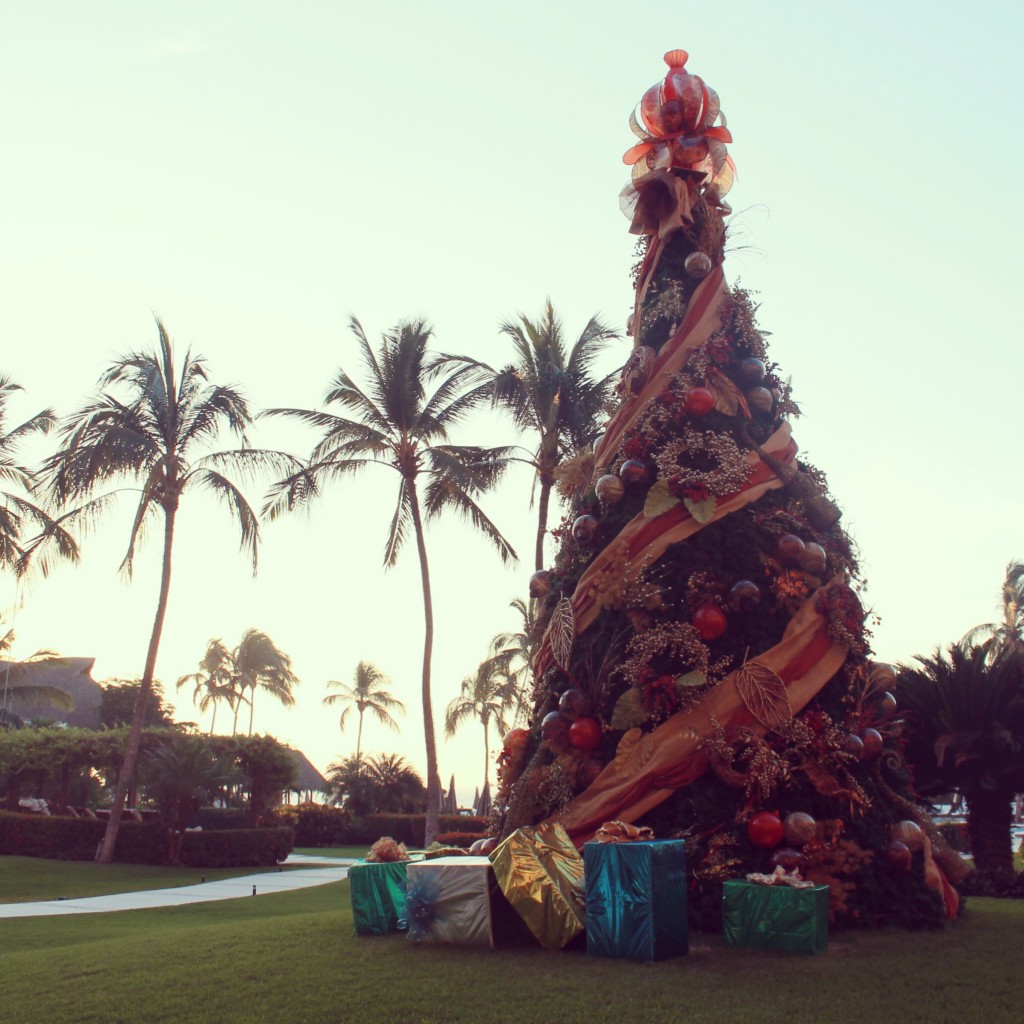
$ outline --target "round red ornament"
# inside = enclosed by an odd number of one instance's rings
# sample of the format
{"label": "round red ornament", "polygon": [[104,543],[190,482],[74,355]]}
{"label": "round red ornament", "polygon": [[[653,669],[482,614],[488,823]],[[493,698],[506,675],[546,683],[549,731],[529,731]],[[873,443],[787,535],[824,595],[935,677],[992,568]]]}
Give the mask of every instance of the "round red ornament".
{"label": "round red ornament", "polygon": [[686,412],[695,416],[704,416],[714,408],[715,402],[714,394],[708,389],[704,387],[695,387],[688,390],[684,396],[683,402]]}
{"label": "round red ornament", "polygon": [[884,744],[883,738],[878,730],[872,728],[868,728],[861,731],[860,736],[863,743],[863,751],[861,755],[862,760],[871,760],[879,756],[882,752]]}
{"label": "round red ornament", "polygon": [[646,480],[647,474],[647,468],[645,464],[638,460],[627,460],[621,466],[619,472],[619,476],[626,487],[634,487],[640,485]]}
{"label": "round red ornament", "polygon": [[747,829],[749,838],[753,845],[763,849],[772,849],[780,844],[784,836],[784,826],[777,813],[766,811],[756,813],[750,820]]}
{"label": "round red ornament", "polygon": [[529,734],[527,730],[523,728],[514,728],[504,735],[503,744],[504,749],[514,750],[523,747],[527,744],[529,738]]}
{"label": "round red ornament", "polygon": [[725,614],[715,605],[706,605],[696,609],[691,618],[691,623],[697,631],[701,638],[706,641],[713,640],[721,636],[725,631],[728,625],[728,620]]}
{"label": "round red ornament", "polygon": [[585,751],[593,750],[599,745],[601,738],[601,728],[598,722],[592,718],[582,717],[573,722],[569,728],[569,742],[578,749]]}

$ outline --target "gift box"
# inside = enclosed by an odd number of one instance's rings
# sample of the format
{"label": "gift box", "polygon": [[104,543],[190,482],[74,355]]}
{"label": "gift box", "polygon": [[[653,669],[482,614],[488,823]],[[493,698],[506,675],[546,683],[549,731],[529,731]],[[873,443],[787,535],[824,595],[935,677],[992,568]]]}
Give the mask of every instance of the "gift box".
{"label": "gift box", "polygon": [[409,937],[415,941],[472,945],[495,946],[490,892],[496,887],[488,857],[468,856],[449,856],[409,864],[406,909]]}
{"label": "gift box", "polygon": [[724,882],[723,901],[723,928],[727,944],[736,947],[748,947],[820,954],[828,947],[828,930],[829,887],[824,884],[799,889],[784,885],[762,885],[740,880],[732,880]]}
{"label": "gift box", "polygon": [[383,935],[399,930],[399,923],[405,916],[407,861],[373,863],[361,861],[349,867],[350,897],[357,935]]}
{"label": "gift box", "polygon": [[536,827],[519,829],[503,841],[491,855],[495,876],[502,893],[536,939],[547,949],[561,949],[585,930],[585,919],[583,883],[584,864],[564,828],[557,823],[545,823]]}
{"label": "gift box", "polygon": [[652,840],[648,841],[611,843],[590,842],[584,845],[587,953],[593,955],[649,961],[683,955],[688,953],[687,885],[683,840]]}

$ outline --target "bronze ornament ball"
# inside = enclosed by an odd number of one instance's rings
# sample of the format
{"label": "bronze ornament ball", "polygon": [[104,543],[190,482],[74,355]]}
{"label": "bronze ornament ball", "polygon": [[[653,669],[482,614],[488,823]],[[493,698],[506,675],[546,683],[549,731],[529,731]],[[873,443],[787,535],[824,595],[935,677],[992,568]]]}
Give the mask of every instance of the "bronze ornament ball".
{"label": "bronze ornament ball", "polygon": [[568,741],[569,721],[557,711],[552,711],[543,718],[540,731],[542,739],[553,748],[564,747]]}
{"label": "bronze ornament ball", "polygon": [[621,466],[618,474],[623,483],[627,487],[633,487],[638,486],[645,482],[647,475],[647,468],[645,464],[638,460],[627,460]]}
{"label": "bronze ornament ball", "polygon": [[864,756],[864,743],[861,737],[853,733],[848,733],[844,741],[843,746],[843,751],[861,760]]}
{"label": "bronze ornament ball", "polygon": [[712,261],[709,255],[701,251],[694,251],[688,255],[684,261],[684,269],[687,275],[693,279],[697,280],[701,280],[709,274],[712,268]]}
{"label": "bronze ornament ball", "polygon": [[895,869],[903,871],[909,871],[912,861],[912,852],[906,844],[900,841],[894,840],[887,845],[886,850],[886,859],[888,864]]}
{"label": "bronze ornament ball", "polygon": [[781,866],[785,872],[790,872],[799,868],[802,866],[803,858],[802,854],[799,850],[788,847],[783,847],[774,851],[770,859],[770,863],[771,867]]}
{"label": "bronze ornament ball", "polygon": [[588,714],[590,707],[590,702],[587,696],[581,689],[573,687],[564,691],[559,699],[559,711],[566,718],[573,721]]}
{"label": "bronze ornament ball", "polygon": [[746,387],[753,387],[761,384],[766,374],[766,367],[763,361],[752,356],[741,359],[735,368],[741,383]]}
{"label": "bronze ornament ball", "polygon": [[600,477],[595,484],[595,493],[600,501],[610,505],[617,504],[624,497],[625,486],[621,478],[613,474],[607,474]]}
{"label": "bronze ornament ball", "polygon": [[729,605],[735,611],[748,611],[758,606],[761,599],[761,591],[757,584],[747,579],[740,579],[732,586],[729,592]]}
{"label": "bronze ornament ball", "polygon": [[802,538],[794,534],[785,534],[778,539],[776,546],[777,554],[784,563],[791,565],[799,565],[804,555],[806,546]]}
{"label": "bronze ornament ball", "polygon": [[891,664],[883,663],[874,663],[869,675],[869,682],[877,689],[881,689],[891,691],[896,687],[897,681],[897,676],[896,671]]}
{"label": "bronze ornament ball", "polygon": [[878,757],[882,752],[884,744],[883,738],[880,732],[873,728],[868,728],[861,731],[860,736],[863,743],[863,751],[861,755],[862,760],[871,760]]}
{"label": "bronze ornament ball", "polygon": [[574,522],[572,528],[572,535],[577,544],[584,546],[590,545],[594,540],[596,536],[598,526],[598,522],[593,516],[587,515],[581,515]]}
{"label": "bronze ornament ball", "polygon": [[895,713],[898,707],[897,701],[894,695],[886,690],[879,699],[878,708],[880,714],[884,717],[889,717]]}

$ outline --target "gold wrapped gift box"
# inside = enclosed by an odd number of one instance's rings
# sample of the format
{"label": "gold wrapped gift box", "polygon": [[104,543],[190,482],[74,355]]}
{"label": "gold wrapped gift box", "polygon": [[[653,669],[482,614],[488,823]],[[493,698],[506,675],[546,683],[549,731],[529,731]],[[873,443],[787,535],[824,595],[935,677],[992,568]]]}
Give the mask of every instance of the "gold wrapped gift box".
{"label": "gold wrapped gift box", "polygon": [[547,949],[561,949],[585,931],[584,863],[564,828],[556,823],[545,823],[536,827],[520,829],[505,839],[490,856],[500,890],[535,937]]}

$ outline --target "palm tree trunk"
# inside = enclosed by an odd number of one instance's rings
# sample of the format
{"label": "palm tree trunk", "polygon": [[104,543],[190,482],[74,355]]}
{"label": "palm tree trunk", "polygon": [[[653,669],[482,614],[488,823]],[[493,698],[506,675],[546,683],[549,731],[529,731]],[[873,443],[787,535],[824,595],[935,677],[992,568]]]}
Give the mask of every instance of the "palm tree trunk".
{"label": "palm tree trunk", "polygon": [[164,549],[159,597],[147,653],[145,667],[126,745],[124,759],[118,775],[110,817],[96,857],[97,863],[107,864],[112,862],[119,827],[126,796],[135,773],[145,712],[152,686],[157,655],[167,607],[171,577],[171,561],[176,510],[165,510]]}
{"label": "palm tree trunk", "polygon": [[214,733],[217,709],[217,701],[215,698],[212,702],[212,713],[210,730],[209,735],[213,737]]}
{"label": "palm tree trunk", "polygon": [[972,853],[976,868],[980,871],[1007,876],[1013,875],[1013,852],[1011,835],[1013,790],[996,789],[988,790],[977,788],[965,794],[967,801],[967,821]]}
{"label": "palm tree trunk", "polygon": [[439,830],[439,807],[441,787],[437,764],[436,742],[432,712],[431,689],[431,665],[433,634],[433,617],[429,570],[417,493],[414,480],[407,480],[410,502],[420,563],[424,606],[424,620],[425,624],[422,678],[422,702],[427,764],[427,786],[424,845],[428,846],[435,840]]}
{"label": "palm tree trunk", "polygon": [[550,494],[553,484],[553,476],[542,469],[541,474],[540,494],[538,504],[538,527],[535,552],[535,568],[538,572],[544,568],[544,543],[547,531],[547,525],[549,509]]}
{"label": "palm tree trunk", "polygon": [[484,787],[488,786],[489,758],[489,743],[488,720],[485,716],[483,720],[483,725],[485,745],[485,759],[484,782]]}
{"label": "palm tree trunk", "polygon": [[253,729],[254,703],[256,688],[255,683],[252,688],[252,693],[250,699],[250,714],[248,734],[251,738]]}
{"label": "palm tree trunk", "polygon": [[361,738],[363,726],[363,709],[359,708],[359,722],[357,734],[357,745],[356,756],[357,772],[359,771],[359,767],[361,764]]}

